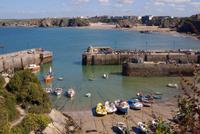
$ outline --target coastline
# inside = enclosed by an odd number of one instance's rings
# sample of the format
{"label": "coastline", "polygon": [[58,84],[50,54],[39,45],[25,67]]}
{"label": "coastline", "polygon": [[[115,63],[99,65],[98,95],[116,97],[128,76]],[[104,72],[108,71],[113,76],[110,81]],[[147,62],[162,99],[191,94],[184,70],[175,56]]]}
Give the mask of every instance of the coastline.
{"label": "coastline", "polygon": [[98,29],[105,30],[110,29],[115,30],[132,31],[139,31],[137,32],[146,31],[152,33],[160,33],[167,34],[175,36],[186,37],[192,38],[198,40],[200,40],[200,38],[198,38],[198,36],[190,34],[182,33],[180,33],[169,28],[160,28],[157,26],[141,26],[143,25],[134,26],[130,28],[116,28],[116,25],[104,23],[90,23],[90,25],[88,26],[80,27],[76,27],[78,28],[85,29],[83,28],[90,29]]}

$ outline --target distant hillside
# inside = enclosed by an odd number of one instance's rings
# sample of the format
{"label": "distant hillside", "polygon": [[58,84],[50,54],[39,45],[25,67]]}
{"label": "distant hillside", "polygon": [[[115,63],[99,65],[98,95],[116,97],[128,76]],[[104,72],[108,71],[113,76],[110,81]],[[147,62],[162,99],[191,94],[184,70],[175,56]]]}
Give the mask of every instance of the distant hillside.
{"label": "distant hillside", "polygon": [[186,33],[199,35],[200,31],[200,14],[199,14],[189,17],[185,17],[181,18],[175,17],[175,18],[168,16],[156,16],[151,18],[151,19],[147,16],[145,16],[140,19],[139,20],[137,16],[118,16],[114,17],[102,16],[97,16],[85,19],[81,18],[54,18],[34,19],[30,19],[16,20],[12,19],[8,20],[0,20],[0,26],[8,26],[6,27],[13,26],[34,27],[74,27],[89,26],[90,23],[95,23],[100,22],[104,23],[115,24],[117,28],[130,28],[135,25],[139,25],[158,26],[161,28],[169,28],[178,32],[182,33]]}

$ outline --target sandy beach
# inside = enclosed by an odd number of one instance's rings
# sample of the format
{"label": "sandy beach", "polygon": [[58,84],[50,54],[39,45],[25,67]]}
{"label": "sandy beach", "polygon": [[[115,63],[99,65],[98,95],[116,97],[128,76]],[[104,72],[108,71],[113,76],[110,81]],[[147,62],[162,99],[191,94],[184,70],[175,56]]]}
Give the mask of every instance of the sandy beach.
{"label": "sandy beach", "polygon": [[152,115],[155,114],[156,116],[160,116],[165,120],[172,119],[174,109],[175,111],[176,109],[176,103],[172,102],[157,102],[152,105],[152,107],[145,107],[141,110],[134,110],[130,109],[128,115],[112,114],[101,117],[96,117],[92,111],[83,111],[65,112],[65,113],[71,116],[80,126],[82,128],[80,132],[78,133],[82,134],[86,133],[97,134],[101,133],[102,134],[115,134],[115,133],[112,129],[113,124],[114,124],[117,122],[125,122],[131,131],[132,134],[134,134],[135,133],[134,128],[137,127],[137,123],[142,121],[143,122],[147,122],[152,120]]}
{"label": "sandy beach", "polygon": [[130,31],[128,30],[138,31],[138,32],[142,31],[157,32],[165,34],[170,34],[174,36],[188,37],[193,38],[199,40],[197,36],[189,34],[181,33],[179,33],[169,28],[161,28],[157,26],[148,26],[140,25],[134,26],[131,28],[116,28],[116,25],[112,24],[104,23],[97,22],[99,23],[90,23],[90,25],[86,27],[80,27],[82,28],[97,29],[111,29],[122,30],[126,30]]}

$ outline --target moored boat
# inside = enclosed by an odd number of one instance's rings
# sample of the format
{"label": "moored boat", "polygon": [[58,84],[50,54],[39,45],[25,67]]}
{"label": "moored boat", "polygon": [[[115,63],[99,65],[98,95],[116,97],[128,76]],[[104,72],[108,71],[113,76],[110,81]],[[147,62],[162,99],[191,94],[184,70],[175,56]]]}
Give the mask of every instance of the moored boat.
{"label": "moored boat", "polygon": [[65,79],[63,77],[59,77],[58,79],[59,81],[63,81]]}
{"label": "moored boat", "polygon": [[116,100],[115,103],[116,106],[118,111],[122,113],[127,114],[129,109],[129,103],[128,105],[127,101],[120,100]]}
{"label": "moored boat", "polygon": [[52,74],[52,70],[50,66],[49,72],[44,78],[44,82],[46,83],[50,83],[53,79],[54,78]]}
{"label": "moored boat", "polygon": [[73,88],[69,88],[67,92],[67,96],[71,98],[75,95],[75,90]]}
{"label": "moored boat", "polygon": [[52,88],[44,88],[45,92],[49,94],[52,93]]}
{"label": "moored boat", "polygon": [[113,125],[113,129],[117,132],[115,133],[124,134],[129,134],[129,132],[128,128],[126,124],[122,122],[117,122],[117,123]]}
{"label": "moored boat", "polygon": [[54,90],[54,94],[57,96],[60,96],[62,94],[63,90],[62,88],[57,88]]}
{"label": "moored boat", "polygon": [[32,72],[36,72],[40,70],[40,66],[35,64],[29,64],[27,68],[28,69],[32,71]]}
{"label": "moored boat", "polygon": [[107,101],[104,103],[107,113],[109,114],[113,113],[117,111],[117,109],[114,103]]}
{"label": "moored boat", "polygon": [[168,86],[166,87],[174,88],[178,88],[178,84],[174,83],[170,83],[166,85]]}
{"label": "moored boat", "polygon": [[102,116],[107,115],[107,112],[105,107],[102,103],[98,103],[96,107],[96,114]]}
{"label": "moored boat", "polygon": [[89,92],[84,95],[87,97],[91,97],[91,92],[90,94]]}
{"label": "moored boat", "polygon": [[109,75],[107,74],[103,74],[103,76],[101,76],[105,79],[108,79],[109,77]]}

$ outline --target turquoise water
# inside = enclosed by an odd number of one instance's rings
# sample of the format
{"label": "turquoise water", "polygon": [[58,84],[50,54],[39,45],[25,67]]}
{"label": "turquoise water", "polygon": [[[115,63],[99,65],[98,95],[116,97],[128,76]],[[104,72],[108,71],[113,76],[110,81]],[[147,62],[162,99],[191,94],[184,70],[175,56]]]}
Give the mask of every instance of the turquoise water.
{"label": "turquoise water", "polygon": [[[6,46],[0,49],[0,53],[4,53],[19,50],[37,47],[41,47],[48,50],[53,51],[53,63],[43,65],[41,70],[37,75],[41,82],[43,77],[48,71],[50,66],[52,66],[55,78],[52,84],[48,85],[42,83],[44,87],[61,87],[65,90],[71,87],[75,88],[77,94],[72,100],[68,99],[64,95],[60,97],[50,96],[52,100],[53,106],[61,110],[69,111],[72,110],[86,110],[96,105],[97,101],[114,100],[120,98],[128,99],[129,98],[134,97],[137,92],[142,91],[146,93],[160,91],[164,94],[164,99],[176,95],[179,91],[175,89],[170,89],[166,87],[166,84],[172,82],[177,82],[179,78],[173,77],[155,77],[151,78],[129,77],[124,77],[120,75],[121,70],[121,66],[81,66],[81,54],[89,45],[98,46],[110,46],[117,49],[119,48],[128,49],[172,49],[187,48],[200,49],[200,41],[187,37],[174,36],[166,34],[154,33],[148,34],[144,34],[134,31],[108,30],[80,29],[76,28],[0,28],[0,44]],[[110,78],[106,80],[101,77],[105,73],[110,73]],[[87,98],[84,96],[87,92],[91,92],[92,94],[91,98]],[[61,76],[64,77],[64,81],[58,81],[57,78]],[[95,77],[95,81],[88,81],[90,77]]]}

